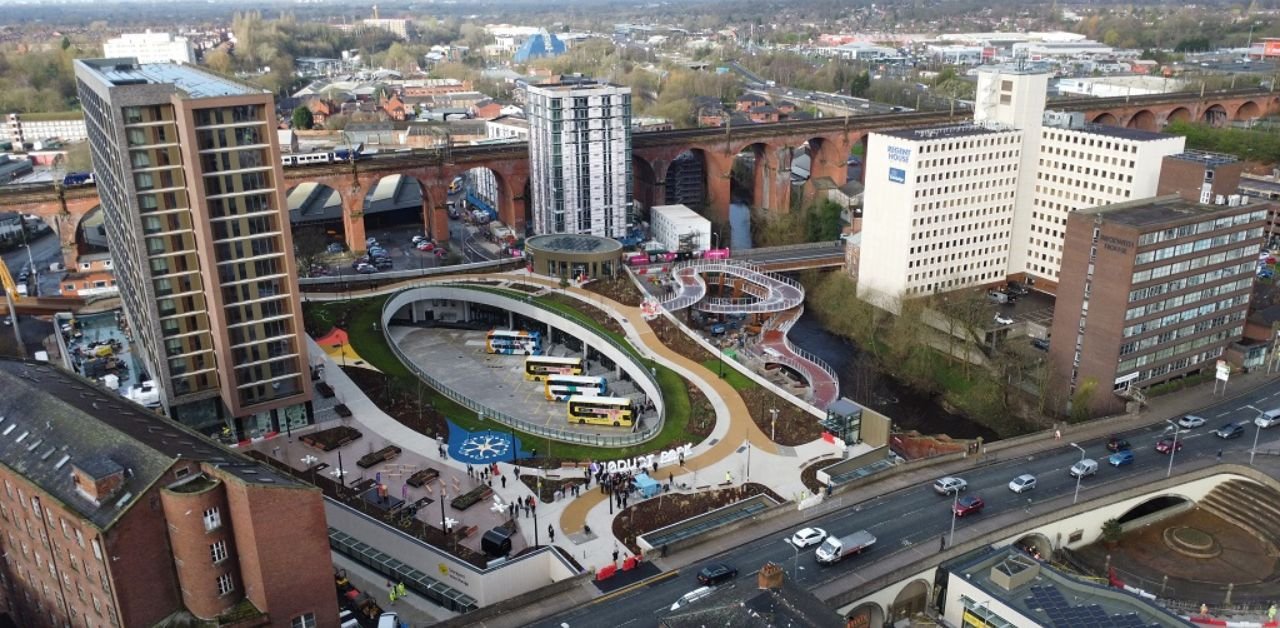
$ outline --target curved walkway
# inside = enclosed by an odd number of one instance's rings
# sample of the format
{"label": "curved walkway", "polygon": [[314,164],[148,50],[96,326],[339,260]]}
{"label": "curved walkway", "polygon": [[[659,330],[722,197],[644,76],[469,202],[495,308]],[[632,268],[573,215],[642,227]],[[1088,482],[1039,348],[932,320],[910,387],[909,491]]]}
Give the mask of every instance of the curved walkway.
{"label": "curved walkway", "polygon": [[[781,275],[765,272],[746,262],[696,260],[677,264],[672,271],[677,290],[662,304],[669,312],[693,306],[702,311],[724,314],[759,313],[779,313],[761,334],[759,346],[771,352],[768,359],[782,364],[800,373],[812,388],[812,404],[822,411],[839,398],[839,380],[833,369],[818,358],[794,346],[787,338],[787,332],[799,318],[803,310],[804,288],[797,282]],[[707,298],[707,285],[701,275],[706,273],[720,273],[740,278],[746,282],[742,289],[752,297],[739,299]]]}

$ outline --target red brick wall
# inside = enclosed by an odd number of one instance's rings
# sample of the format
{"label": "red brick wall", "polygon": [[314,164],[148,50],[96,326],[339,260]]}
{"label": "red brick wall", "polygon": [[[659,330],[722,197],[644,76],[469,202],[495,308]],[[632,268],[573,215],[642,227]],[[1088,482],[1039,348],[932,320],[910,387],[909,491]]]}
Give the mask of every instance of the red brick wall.
{"label": "red brick wall", "polygon": [[289,627],[292,619],[305,613],[313,613],[320,627],[337,626],[338,611],[333,586],[333,571],[328,540],[328,531],[321,494],[316,488],[274,487],[258,484],[247,484],[219,470],[213,470],[226,484],[226,492],[240,565],[241,579],[239,583],[247,597],[261,610],[269,614],[272,626]]}
{"label": "red brick wall", "polygon": [[[195,494],[164,490],[161,495],[178,577],[186,606],[196,616],[205,619],[213,618],[236,604],[244,597],[238,583],[234,591],[226,595],[218,595],[217,577],[229,573],[238,581],[238,568],[233,535],[230,525],[224,485],[220,482],[215,486]],[[204,513],[210,509],[218,509],[221,523],[212,530],[205,530]],[[226,543],[227,558],[217,564],[213,562],[212,545],[219,542]]]}
{"label": "red brick wall", "polygon": [[[158,488],[153,488],[141,497],[134,498],[140,500],[111,529],[105,537],[103,563],[108,566],[112,585],[116,590],[123,626],[149,626],[183,607],[179,591]],[[172,480],[172,476],[167,476],[158,484],[162,485]]]}

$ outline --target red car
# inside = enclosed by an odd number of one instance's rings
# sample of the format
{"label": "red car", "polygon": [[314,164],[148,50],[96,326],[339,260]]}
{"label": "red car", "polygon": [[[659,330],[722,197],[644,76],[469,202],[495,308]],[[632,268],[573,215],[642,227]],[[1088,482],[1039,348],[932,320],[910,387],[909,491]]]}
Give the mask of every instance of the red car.
{"label": "red car", "polygon": [[1179,440],[1175,442],[1173,438],[1169,437],[1162,439],[1155,444],[1155,451],[1162,454],[1169,454],[1175,451],[1180,451],[1183,447],[1183,441]]}
{"label": "red car", "polygon": [[981,497],[976,495],[967,495],[959,498],[954,507],[954,513],[956,517],[963,517],[967,515],[980,512],[984,507],[985,503]]}

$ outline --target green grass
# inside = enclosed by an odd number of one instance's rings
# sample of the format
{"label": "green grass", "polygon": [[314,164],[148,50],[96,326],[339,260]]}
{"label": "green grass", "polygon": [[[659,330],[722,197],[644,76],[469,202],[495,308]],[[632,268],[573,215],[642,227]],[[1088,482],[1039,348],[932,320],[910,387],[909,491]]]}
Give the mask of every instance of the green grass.
{"label": "green grass", "polygon": [[[641,358],[624,336],[610,331],[581,311],[561,302],[538,299],[540,303],[597,333],[615,340],[641,364],[657,370],[656,378],[666,404],[666,418],[659,435],[644,444],[623,448],[605,448],[549,441],[545,438],[516,431],[525,449],[536,448],[541,452],[560,458],[583,460],[624,458],[669,448],[684,441],[691,410],[691,405],[686,382],[675,372],[652,361]],[[394,354],[380,329],[374,327],[380,320],[383,305],[388,296],[343,302],[306,303],[306,317],[314,332],[325,333],[345,315],[350,321],[348,332],[352,348],[366,361],[396,380],[396,385],[408,391],[417,386],[418,379]],[[424,401],[428,400],[452,421],[463,428],[472,431],[493,429],[507,431],[506,425],[479,419],[475,412],[460,405],[428,385],[424,385]],[[488,287],[466,286],[466,288],[491,292],[514,298],[529,296],[522,292]]]}
{"label": "green grass", "polygon": [[[745,390],[757,387],[756,382],[741,373],[729,365],[724,365],[723,370],[723,379],[736,390]],[[713,373],[719,373],[721,366],[720,360],[718,359],[709,359],[702,362],[703,366]]]}

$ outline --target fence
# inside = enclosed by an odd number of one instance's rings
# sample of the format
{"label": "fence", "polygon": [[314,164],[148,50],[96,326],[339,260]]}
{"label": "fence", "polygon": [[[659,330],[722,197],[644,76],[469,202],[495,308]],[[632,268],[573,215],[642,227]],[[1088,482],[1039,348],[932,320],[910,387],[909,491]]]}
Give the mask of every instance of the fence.
{"label": "fence", "polygon": [[[401,363],[429,386],[461,406],[475,412],[481,420],[488,419],[505,426],[531,435],[567,443],[604,447],[624,447],[643,443],[657,436],[663,425],[663,412],[659,413],[658,420],[628,434],[620,435],[589,434],[534,424],[480,404],[468,397],[458,393],[423,370],[405,354],[389,335],[389,325],[392,314],[404,304],[397,303],[391,308],[397,297],[393,295],[384,302],[381,318],[381,326],[386,342]],[[524,301],[479,287],[460,284],[441,284],[437,286],[421,286],[404,290],[397,294],[403,294],[411,290],[435,287],[464,289],[488,293],[501,298],[536,307],[564,319],[573,320],[562,312],[531,299]],[[596,332],[595,336],[630,356],[637,356],[633,348],[623,346],[610,338]],[[661,389],[651,371],[637,360],[643,373],[657,391]]]}

